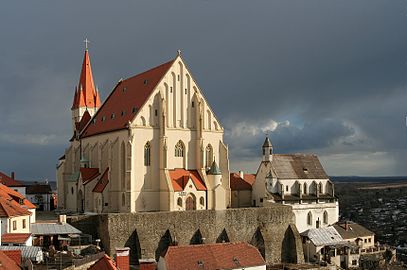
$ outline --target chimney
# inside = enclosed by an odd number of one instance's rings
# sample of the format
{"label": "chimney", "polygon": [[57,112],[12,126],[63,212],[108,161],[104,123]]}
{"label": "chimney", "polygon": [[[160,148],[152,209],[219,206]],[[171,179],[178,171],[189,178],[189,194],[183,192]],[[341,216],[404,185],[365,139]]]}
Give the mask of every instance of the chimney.
{"label": "chimney", "polygon": [[348,231],[349,229],[349,225],[347,221],[346,220],[344,225],[345,231]]}
{"label": "chimney", "polygon": [[239,173],[240,178],[244,179],[244,172],[240,170]]}
{"label": "chimney", "polygon": [[15,179],[15,172],[13,172],[15,171],[11,172],[11,177],[14,181]]}
{"label": "chimney", "polygon": [[123,248],[116,248],[116,265],[118,269],[123,270],[128,270],[130,269],[129,258],[129,253],[130,249],[129,247],[125,247]]}
{"label": "chimney", "polygon": [[58,220],[59,223],[62,224],[66,223],[66,215],[59,215]]}

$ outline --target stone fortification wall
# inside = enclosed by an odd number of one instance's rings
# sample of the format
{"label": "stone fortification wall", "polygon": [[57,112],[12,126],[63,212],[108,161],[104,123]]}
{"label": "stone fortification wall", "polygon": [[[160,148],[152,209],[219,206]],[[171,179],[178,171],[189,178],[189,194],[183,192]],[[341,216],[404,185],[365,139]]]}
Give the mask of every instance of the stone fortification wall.
{"label": "stone fortification wall", "polygon": [[250,243],[258,248],[268,264],[281,263],[302,263],[304,259],[300,236],[294,224],[294,215],[289,206],[279,205],[273,205],[269,207],[230,209],[217,211],[211,210],[168,212],[126,213],[112,213],[93,216],[78,216],[69,218],[68,222],[80,229],[85,233],[92,234],[94,238],[100,238],[102,245],[109,255],[113,255],[116,247],[126,246],[131,248],[131,263],[137,263],[139,259],[159,258],[160,254],[171,244],[185,245],[189,244],[244,241]]}

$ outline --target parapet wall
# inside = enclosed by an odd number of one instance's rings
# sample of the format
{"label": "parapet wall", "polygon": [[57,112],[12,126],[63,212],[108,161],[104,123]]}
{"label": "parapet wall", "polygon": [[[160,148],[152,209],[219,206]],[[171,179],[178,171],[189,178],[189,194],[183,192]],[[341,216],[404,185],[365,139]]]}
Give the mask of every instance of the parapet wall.
{"label": "parapet wall", "polygon": [[220,211],[210,210],[167,212],[125,213],[112,213],[93,216],[77,216],[69,218],[68,222],[84,232],[91,234],[96,238],[100,238],[102,245],[110,256],[115,253],[115,247],[122,247],[126,246],[131,248],[131,263],[137,263],[139,259],[159,258],[160,254],[171,244],[185,245],[201,243],[232,242],[242,241],[250,243],[258,248],[268,264],[284,263],[303,263],[304,259],[300,236],[294,224],[294,214],[289,206],[279,205],[273,205],[269,207],[229,209]]}

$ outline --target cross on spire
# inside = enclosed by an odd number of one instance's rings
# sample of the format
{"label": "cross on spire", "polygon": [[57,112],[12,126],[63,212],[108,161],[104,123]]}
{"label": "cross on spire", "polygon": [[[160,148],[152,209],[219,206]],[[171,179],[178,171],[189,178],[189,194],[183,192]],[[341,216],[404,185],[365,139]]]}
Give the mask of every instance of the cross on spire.
{"label": "cross on spire", "polygon": [[85,44],[85,49],[88,50],[88,45],[90,42],[86,37],[84,41],[83,41]]}

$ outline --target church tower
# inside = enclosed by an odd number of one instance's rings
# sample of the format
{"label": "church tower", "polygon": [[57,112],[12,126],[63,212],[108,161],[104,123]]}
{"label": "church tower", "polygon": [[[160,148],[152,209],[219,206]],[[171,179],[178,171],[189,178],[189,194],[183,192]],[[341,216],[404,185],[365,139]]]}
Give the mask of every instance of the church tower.
{"label": "church tower", "polygon": [[72,108],[71,107],[72,115],[72,122],[74,131],[76,131],[78,124],[82,119],[82,118],[87,111],[91,117],[94,115],[101,104],[100,100],[99,91],[95,89],[92,72],[88,48],[86,47],[84,55],[80,77],[78,85],[75,90]]}
{"label": "church tower", "polygon": [[271,162],[272,161],[273,149],[271,142],[268,137],[267,135],[266,138],[264,142],[262,147],[263,155],[263,161],[267,161]]}

